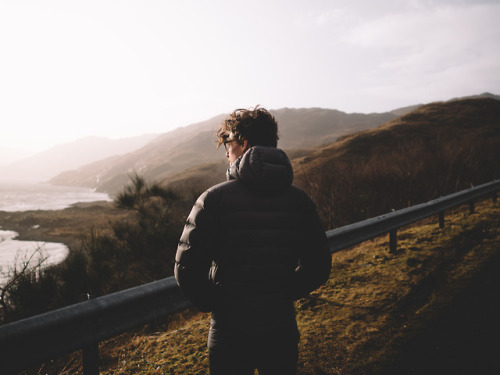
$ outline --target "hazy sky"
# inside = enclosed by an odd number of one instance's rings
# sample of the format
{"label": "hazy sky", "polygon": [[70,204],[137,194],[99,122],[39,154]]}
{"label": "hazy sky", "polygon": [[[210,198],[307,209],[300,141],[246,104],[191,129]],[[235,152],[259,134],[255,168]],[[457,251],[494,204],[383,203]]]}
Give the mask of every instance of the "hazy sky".
{"label": "hazy sky", "polygon": [[115,138],[151,133],[161,133],[243,107],[259,104],[271,109],[286,107],[325,107],[350,112],[381,112],[409,105],[489,92],[500,94],[500,1],[418,0],[345,0],[263,1],[115,0],[0,0],[0,148],[21,148],[38,151],[89,135],[98,135]]}

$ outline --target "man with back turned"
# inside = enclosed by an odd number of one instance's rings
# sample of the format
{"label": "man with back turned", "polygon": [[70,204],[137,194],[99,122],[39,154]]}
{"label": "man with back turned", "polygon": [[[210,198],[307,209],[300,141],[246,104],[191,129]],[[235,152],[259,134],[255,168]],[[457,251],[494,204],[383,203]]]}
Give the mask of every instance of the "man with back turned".
{"label": "man with back turned", "polygon": [[317,288],[327,280],[331,267],[331,256],[325,233],[313,202],[307,194],[292,184],[293,178],[292,166],[286,154],[277,147],[278,127],[276,120],[267,110],[257,107],[249,110],[236,109],[224,122],[217,133],[219,146],[224,145],[230,166],[227,172],[227,181],[209,188],[197,199],[188,218],[178,246],[174,273],[181,290],[201,311],[211,311],[211,323],[208,340],[210,374],[253,374],[256,368],[260,374],[296,374],[299,336],[293,302]]}

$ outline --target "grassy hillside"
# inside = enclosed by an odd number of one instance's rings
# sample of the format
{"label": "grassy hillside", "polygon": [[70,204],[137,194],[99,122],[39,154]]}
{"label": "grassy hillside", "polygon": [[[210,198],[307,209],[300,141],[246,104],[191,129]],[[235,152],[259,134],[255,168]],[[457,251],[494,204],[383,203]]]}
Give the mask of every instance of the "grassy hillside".
{"label": "grassy hillside", "polygon": [[[383,236],[350,249],[334,254],[332,274],[326,285],[296,303],[301,340],[300,347],[299,374],[338,374],[342,375],[436,373],[470,374],[475,373],[499,373],[500,365],[494,350],[499,327],[496,323],[497,310],[489,304],[499,298],[497,265],[500,265],[500,204],[487,201],[477,205],[476,214],[469,215],[467,206],[447,216],[447,226],[440,230],[435,217],[400,231],[398,253],[388,254],[388,236]],[[137,332],[120,336],[101,345],[101,374],[207,374],[206,336],[209,324],[209,315],[191,311],[175,317],[167,323],[159,322]],[[65,359],[64,369],[59,368],[60,374],[81,374],[79,355]],[[483,296],[479,300],[473,296]]]}
{"label": "grassy hillside", "polygon": [[349,135],[304,157],[294,160],[295,183],[304,188],[313,198],[322,211],[323,218],[329,229],[382,214],[393,209],[398,209],[427,201],[471,186],[480,184],[500,177],[500,101],[492,99],[467,99],[426,105],[377,128]]}
{"label": "grassy hillside", "polygon": [[[209,187],[226,180],[226,176],[225,172],[228,167],[228,160],[224,157],[216,161],[197,165],[186,170],[168,177],[164,179],[163,183],[175,190],[190,193],[194,193],[198,195]],[[287,149],[286,151],[289,158],[291,159],[303,157],[314,152],[316,148],[300,148],[296,149]]]}

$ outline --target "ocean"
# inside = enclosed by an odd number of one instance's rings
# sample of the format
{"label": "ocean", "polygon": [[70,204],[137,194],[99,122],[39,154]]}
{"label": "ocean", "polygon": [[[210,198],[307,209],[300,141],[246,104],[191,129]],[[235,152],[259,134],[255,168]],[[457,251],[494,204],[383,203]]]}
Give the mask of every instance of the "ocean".
{"label": "ocean", "polygon": [[[0,211],[7,211],[52,210],[64,209],[77,202],[110,201],[110,197],[106,194],[93,191],[89,189],[72,187],[56,186],[35,181],[4,179],[0,179]],[[4,279],[4,274],[8,269],[13,267],[17,257],[18,263],[38,249],[48,258],[45,264],[51,264],[58,263],[66,257],[68,250],[65,244],[36,241],[23,241],[13,240],[18,234],[6,228],[0,227],[0,284]]]}

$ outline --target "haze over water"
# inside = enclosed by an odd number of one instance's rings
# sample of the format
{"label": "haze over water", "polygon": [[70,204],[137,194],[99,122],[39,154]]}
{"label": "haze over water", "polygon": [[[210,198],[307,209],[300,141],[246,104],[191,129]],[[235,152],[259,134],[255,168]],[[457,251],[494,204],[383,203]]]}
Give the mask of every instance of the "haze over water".
{"label": "haze over water", "polygon": [[[112,200],[107,194],[95,192],[89,189],[72,187],[56,186],[33,181],[6,179],[0,179],[0,211],[6,211],[53,210],[64,209],[77,202],[106,201]],[[60,262],[67,256],[68,250],[66,245],[59,243],[51,243],[39,241],[18,241],[13,239],[18,235],[12,231],[5,226],[0,228],[0,266],[4,272],[14,264],[17,255],[21,262],[25,255],[29,256],[38,248],[42,249],[43,255],[48,257],[46,265]],[[2,274],[0,274],[0,283],[4,281]]]}
{"label": "haze over water", "polygon": [[64,209],[77,202],[106,201],[111,201],[110,197],[104,193],[100,193],[84,188],[51,185],[34,181],[9,179],[0,179],[0,211],[17,211],[40,210],[53,210]]}

